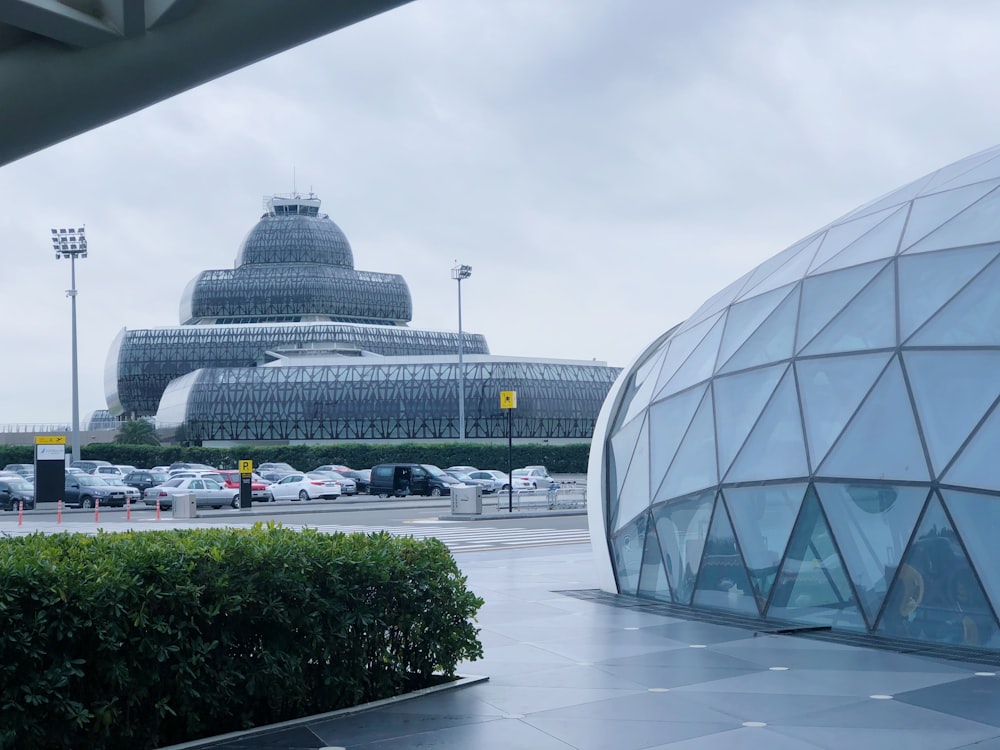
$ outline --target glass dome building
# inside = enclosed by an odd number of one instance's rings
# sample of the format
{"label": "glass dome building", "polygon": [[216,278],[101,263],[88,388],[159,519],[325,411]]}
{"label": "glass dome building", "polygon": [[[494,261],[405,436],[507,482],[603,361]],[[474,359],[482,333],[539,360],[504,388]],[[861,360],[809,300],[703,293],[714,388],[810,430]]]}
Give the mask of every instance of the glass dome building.
{"label": "glass dome building", "polygon": [[591,496],[603,498],[589,509],[592,535],[605,589],[697,609],[725,610],[757,619],[899,639],[1000,650],[1000,548],[995,541],[1000,515],[1000,146],[954,163],[867,204],[775,255],[704,303],[691,317],[659,338],[617,379],[599,417],[590,460]]}
{"label": "glass dome building", "polygon": [[[187,439],[215,445],[260,441],[408,440],[494,439],[507,437],[507,414],[499,407],[500,390],[518,391],[518,408],[511,427],[518,440],[589,441],[599,410],[620,369],[602,363],[491,356],[484,335],[462,332],[461,343],[465,358],[459,367],[459,333],[411,329],[412,306],[409,288],[401,275],[355,270],[353,251],[344,233],[326,214],[321,214],[318,197],[269,196],[263,214],[241,244],[233,268],[201,271],[187,286],[180,302],[180,325],[148,329],[122,329],[110,347],[104,376],[109,413],[115,416],[155,417],[159,427],[184,426]],[[459,429],[459,394],[464,392],[464,432]]]}

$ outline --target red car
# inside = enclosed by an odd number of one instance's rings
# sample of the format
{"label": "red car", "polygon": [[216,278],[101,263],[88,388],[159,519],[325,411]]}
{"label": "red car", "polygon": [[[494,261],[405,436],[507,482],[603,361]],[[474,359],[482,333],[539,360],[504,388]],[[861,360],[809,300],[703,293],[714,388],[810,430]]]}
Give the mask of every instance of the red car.
{"label": "red car", "polygon": [[[257,502],[273,502],[273,498],[268,488],[268,483],[255,475],[252,475],[251,486],[251,493],[252,501]],[[221,475],[225,481],[226,488],[235,490],[238,497],[240,486],[240,472],[235,470],[219,470],[217,473]]]}

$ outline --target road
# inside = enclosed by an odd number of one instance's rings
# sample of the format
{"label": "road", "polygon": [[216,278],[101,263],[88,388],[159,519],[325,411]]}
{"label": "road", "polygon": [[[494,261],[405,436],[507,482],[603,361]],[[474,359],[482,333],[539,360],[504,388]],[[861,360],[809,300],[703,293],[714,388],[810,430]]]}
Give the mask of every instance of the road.
{"label": "road", "polygon": [[127,513],[124,509],[64,510],[60,516],[57,510],[46,505],[38,510],[25,512],[20,524],[17,513],[0,513],[0,534],[18,535],[41,531],[48,533],[71,531],[82,533],[96,533],[98,529],[117,531],[128,529],[143,530],[186,526],[205,527],[220,525],[247,526],[257,522],[274,521],[291,528],[314,528],[324,532],[368,532],[384,530],[394,535],[441,539],[454,553],[568,544],[590,543],[586,515],[551,515],[538,517],[514,513],[507,517],[472,520],[451,519],[449,499],[382,500],[362,498],[341,501],[285,502],[256,504],[249,510],[200,510],[197,519],[174,519],[169,511],[162,511],[157,522],[155,509],[141,505]]}

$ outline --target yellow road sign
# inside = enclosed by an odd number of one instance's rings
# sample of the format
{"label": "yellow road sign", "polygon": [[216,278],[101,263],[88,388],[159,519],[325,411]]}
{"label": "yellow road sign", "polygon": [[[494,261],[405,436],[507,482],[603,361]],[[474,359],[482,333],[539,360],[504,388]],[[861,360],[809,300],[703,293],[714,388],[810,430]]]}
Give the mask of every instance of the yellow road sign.
{"label": "yellow road sign", "polygon": [[60,444],[65,445],[67,441],[65,436],[35,436],[35,445],[51,445]]}
{"label": "yellow road sign", "polygon": [[517,405],[516,391],[500,391],[500,409],[515,409]]}
{"label": "yellow road sign", "polygon": [[251,474],[253,471],[253,464],[252,460],[239,460],[239,472],[242,474]]}

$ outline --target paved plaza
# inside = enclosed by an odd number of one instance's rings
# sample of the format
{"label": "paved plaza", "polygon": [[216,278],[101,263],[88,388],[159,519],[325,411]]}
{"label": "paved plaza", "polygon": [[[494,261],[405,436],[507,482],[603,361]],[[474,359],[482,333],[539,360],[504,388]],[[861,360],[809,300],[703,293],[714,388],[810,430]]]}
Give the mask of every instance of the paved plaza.
{"label": "paved plaza", "polygon": [[486,658],[460,667],[460,675],[489,678],[460,687],[383,703],[367,711],[348,711],[292,723],[279,729],[246,733],[182,746],[204,750],[297,749],[401,750],[405,748],[434,748],[440,750],[679,750],[683,749],[862,750],[901,747],[910,750],[1000,750],[1000,672],[996,663],[954,660],[923,654],[878,650],[795,635],[766,634],[742,627],[680,618],[648,602],[615,599],[598,593],[589,544],[565,546],[455,554],[472,590],[486,599],[479,620]]}

